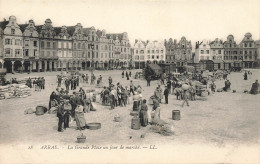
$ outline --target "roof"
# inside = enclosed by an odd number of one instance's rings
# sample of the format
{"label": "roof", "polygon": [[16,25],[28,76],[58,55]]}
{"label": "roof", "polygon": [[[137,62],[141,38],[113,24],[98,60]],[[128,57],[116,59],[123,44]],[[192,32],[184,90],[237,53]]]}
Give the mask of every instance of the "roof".
{"label": "roof", "polygon": [[75,27],[73,26],[67,26],[67,31],[70,36],[72,36],[75,30]]}
{"label": "roof", "polygon": [[54,33],[55,31],[56,35],[59,35],[61,31],[62,28],[60,27],[54,27]]}
{"label": "roof", "polygon": [[152,69],[157,70],[161,70],[162,69],[159,65],[155,64],[148,64],[148,66]]}
{"label": "roof", "polygon": [[0,22],[0,28],[2,28],[4,30],[6,26],[9,22],[10,21],[4,21]]}
{"label": "roof", "polygon": [[26,27],[29,25],[27,24],[20,24],[19,26],[21,31],[24,32]]}

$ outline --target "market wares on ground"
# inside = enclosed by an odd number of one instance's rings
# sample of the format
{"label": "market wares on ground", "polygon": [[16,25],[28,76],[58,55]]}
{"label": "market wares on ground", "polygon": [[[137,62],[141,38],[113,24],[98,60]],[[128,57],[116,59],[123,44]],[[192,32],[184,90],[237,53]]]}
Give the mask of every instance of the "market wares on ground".
{"label": "market wares on ground", "polygon": [[43,105],[38,105],[36,108],[36,115],[42,115],[47,112],[47,107]]}
{"label": "market wares on ground", "polygon": [[180,120],[180,110],[172,110],[172,120]]}
{"label": "market wares on ground", "polygon": [[139,112],[137,111],[131,111],[130,114],[132,116],[138,116],[139,114]]}
{"label": "market wares on ground", "polygon": [[80,143],[84,143],[86,141],[86,137],[85,134],[84,136],[82,132],[81,135],[77,136],[77,142]]}
{"label": "market wares on ground", "polygon": [[140,122],[140,118],[136,116],[135,115],[133,119],[132,117],[131,125],[131,129],[138,130],[139,130],[141,125]]}
{"label": "market wares on ground", "polygon": [[92,130],[96,130],[101,128],[101,123],[95,123],[97,122],[93,123],[90,123],[86,124],[86,128]]}

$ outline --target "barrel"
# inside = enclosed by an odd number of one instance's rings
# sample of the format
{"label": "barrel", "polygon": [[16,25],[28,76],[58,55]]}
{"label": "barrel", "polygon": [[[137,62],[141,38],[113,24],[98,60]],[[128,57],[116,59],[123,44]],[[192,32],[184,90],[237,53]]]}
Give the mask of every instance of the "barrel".
{"label": "barrel", "polygon": [[[37,106],[36,109],[36,115],[42,115],[46,112],[47,108],[43,106]],[[46,109],[45,110],[45,108],[46,108]]]}
{"label": "barrel", "polygon": [[136,117],[134,117],[133,119],[132,117],[131,128],[131,129],[138,130],[140,129],[140,118]]}
{"label": "barrel", "polygon": [[175,120],[180,120],[180,110],[173,110],[172,113],[172,119]]}

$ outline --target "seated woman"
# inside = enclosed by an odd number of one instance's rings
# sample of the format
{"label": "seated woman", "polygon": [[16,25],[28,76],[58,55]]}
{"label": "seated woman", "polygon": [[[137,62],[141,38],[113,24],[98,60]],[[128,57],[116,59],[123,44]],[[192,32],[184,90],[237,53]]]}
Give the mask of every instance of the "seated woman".
{"label": "seated woman", "polygon": [[75,117],[77,128],[77,130],[84,130],[86,125],[86,121],[84,116],[83,107],[82,105],[78,104],[77,105],[77,106],[75,110]]}

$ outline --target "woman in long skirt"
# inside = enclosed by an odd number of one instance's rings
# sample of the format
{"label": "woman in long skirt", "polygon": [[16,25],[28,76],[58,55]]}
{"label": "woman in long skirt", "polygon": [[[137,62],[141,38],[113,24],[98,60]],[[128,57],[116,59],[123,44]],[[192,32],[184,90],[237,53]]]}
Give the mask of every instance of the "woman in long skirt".
{"label": "woman in long skirt", "polygon": [[148,108],[146,104],[146,100],[145,99],[141,102],[143,102],[141,108],[139,116],[141,125],[145,127],[148,125],[148,113],[147,115]]}
{"label": "woman in long skirt", "polygon": [[77,126],[77,129],[80,130],[84,130],[86,125],[86,121],[84,116],[83,107],[82,105],[78,105],[75,110],[75,118]]}

